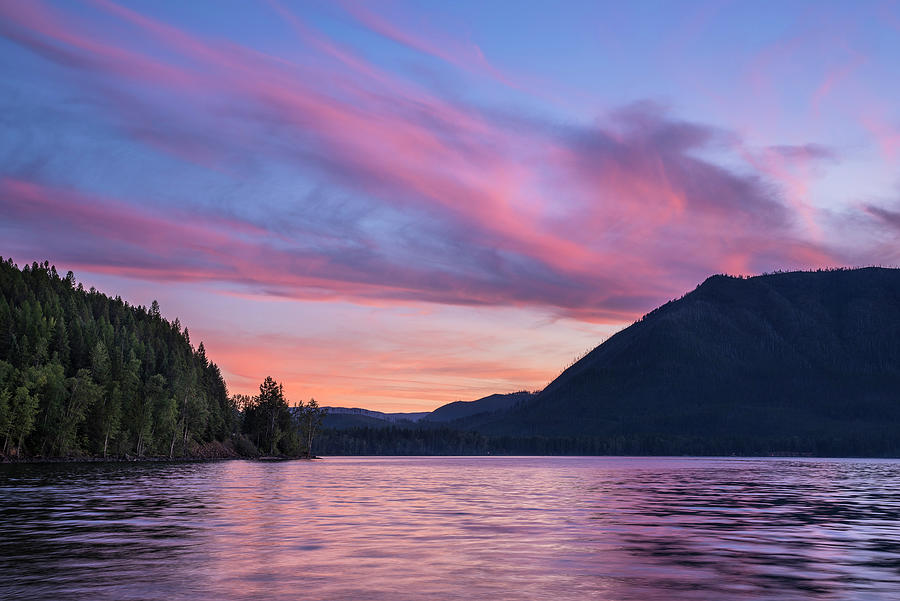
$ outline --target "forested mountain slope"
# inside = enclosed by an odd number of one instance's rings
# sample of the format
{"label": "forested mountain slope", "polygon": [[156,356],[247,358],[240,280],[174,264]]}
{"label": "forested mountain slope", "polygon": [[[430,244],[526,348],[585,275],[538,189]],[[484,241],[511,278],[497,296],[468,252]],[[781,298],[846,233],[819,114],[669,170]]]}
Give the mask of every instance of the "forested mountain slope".
{"label": "forested mountain slope", "polygon": [[867,269],[780,273],[747,278],[713,276],[679,300],[669,302],[607,340],[555,379],[531,401],[510,411],[457,424],[486,434],[597,437],[640,451],[633,442],[640,439],[659,452],[776,452],[781,450],[845,454],[895,454],[900,452],[900,269]]}
{"label": "forested mountain slope", "polygon": [[202,343],[194,350],[186,327],[162,318],[155,300],[151,307],[134,306],[78,284],[71,272],[62,278],[49,263],[29,265],[20,270],[11,260],[0,260],[0,451],[7,455],[56,456],[72,454],[111,455],[184,455],[201,444],[230,437],[238,417],[218,367],[207,359]]}

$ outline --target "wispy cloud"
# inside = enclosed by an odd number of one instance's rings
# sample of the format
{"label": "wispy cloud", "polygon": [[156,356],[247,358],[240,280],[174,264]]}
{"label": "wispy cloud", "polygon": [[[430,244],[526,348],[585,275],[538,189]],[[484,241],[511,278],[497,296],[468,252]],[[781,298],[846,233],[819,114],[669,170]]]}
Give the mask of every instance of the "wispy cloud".
{"label": "wispy cloud", "polygon": [[[345,222],[327,236],[316,236],[317,222],[334,226],[328,215],[304,213],[306,222],[291,221],[297,196],[274,210],[279,225],[262,229],[255,220],[219,222],[192,212],[186,197],[186,217],[152,209],[153,198],[101,198],[89,192],[12,174],[2,181],[3,209],[21,225],[16,243],[97,270],[148,278],[231,282],[263,292],[298,298],[342,298],[361,301],[533,306],[586,320],[625,321],[716,271],[750,272],[779,267],[812,267],[841,261],[810,233],[808,224],[761,165],[733,166],[741,157],[734,133],[679,119],[656,104],[638,103],[614,111],[589,124],[560,124],[543,118],[505,115],[447,98],[385,70],[276,5],[274,11],[296,32],[300,44],[321,60],[297,62],[229,42],[205,39],[104,0],[92,4],[129,33],[115,37],[70,13],[36,3],[0,5],[2,35],[79,76],[82,85],[116,116],[113,121],[135,142],[204,168],[247,170],[247,162],[277,163],[372,208],[366,216]],[[477,53],[443,49],[358,8],[353,16],[378,34],[462,68],[500,76]],[[788,161],[833,159],[830,149],[809,145],[770,147],[770,153]]]}

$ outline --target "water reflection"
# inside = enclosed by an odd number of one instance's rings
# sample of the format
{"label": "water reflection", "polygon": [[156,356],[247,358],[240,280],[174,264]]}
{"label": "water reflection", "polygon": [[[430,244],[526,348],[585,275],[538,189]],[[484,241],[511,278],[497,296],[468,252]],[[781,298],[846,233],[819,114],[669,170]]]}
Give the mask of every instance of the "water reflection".
{"label": "water reflection", "polygon": [[900,461],[605,458],[330,458],[320,462],[115,465],[0,466],[0,599],[525,599],[898,598],[900,588]]}

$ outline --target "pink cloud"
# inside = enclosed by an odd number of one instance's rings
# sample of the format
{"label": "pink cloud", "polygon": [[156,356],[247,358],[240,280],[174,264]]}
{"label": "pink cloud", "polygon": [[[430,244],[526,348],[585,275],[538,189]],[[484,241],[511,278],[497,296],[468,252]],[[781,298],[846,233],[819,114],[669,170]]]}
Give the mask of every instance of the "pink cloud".
{"label": "pink cloud", "polygon": [[[658,106],[642,103],[620,109],[590,125],[564,127],[533,119],[500,118],[472,106],[461,106],[385,71],[275,6],[308,47],[337,68],[294,62],[234,44],[206,40],[104,0],[94,3],[158,53],[121,47],[76,19],[30,2],[22,11],[2,4],[3,35],[81,75],[116,113],[122,126],[136,141],[200,164],[226,168],[249,149],[263,161],[278,162],[360,197],[401,222],[386,233],[360,227],[349,240],[278,236],[251,223],[135,207],[136,198],[107,199],[52,184],[7,177],[1,184],[3,209],[35,235],[31,252],[46,252],[95,271],[159,280],[215,281],[237,284],[262,292],[303,299],[345,298],[360,302],[533,306],[591,321],[624,321],[635,317],[714,272],[821,266],[839,261],[822,243],[808,238],[812,227],[802,205],[784,201],[805,194],[773,185],[771,174],[782,176],[766,161],[752,163],[750,173],[731,170],[699,156],[712,149],[735,154],[729,133],[676,119]],[[400,43],[458,65],[466,53],[442,49],[359,9],[356,16],[370,27]],[[407,232],[402,246],[389,237],[394,230]]]}
{"label": "pink cloud", "polygon": [[490,77],[503,84],[514,88],[521,89],[517,84],[490,64],[479,46],[472,42],[460,44],[450,39],[445,39],[440,43],[434,43],[435,31],[429,31],[427,36],[410,32],[398,27],[385,18],[367,9],[360,3],[340,2],[346,12],[368,29],[407,48],[423,54],[431,56],[463,70]]}

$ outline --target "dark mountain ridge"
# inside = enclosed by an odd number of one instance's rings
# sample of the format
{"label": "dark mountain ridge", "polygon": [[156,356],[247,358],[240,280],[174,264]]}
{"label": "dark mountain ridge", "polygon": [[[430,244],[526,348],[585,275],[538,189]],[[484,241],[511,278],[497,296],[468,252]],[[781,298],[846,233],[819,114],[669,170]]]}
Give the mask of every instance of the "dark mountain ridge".
{"label": "dark mountain ridge", "polygon": [[411,427],[430,413],[426,412],[400,413],[387,413],[359,408],[352,408],[327,406],[322,408],[326,411],[322,427],[336,429],[343,429],[357,427],[371,427],[378,428],[392,425],[402,427]]}
{"label": "dark mountain ridge", "polygon": [[386,413],[359,408],[325,407],[327,414],[323,423],[324,427],[335,429],[360,428],[381,428],[392,426],[403,428],[416,427],[420,428],[435,427],[444,423],[477,415],[506,410],[531,398],[533,393],[524,391],[504,394],[494,394],[472,401],[456,401],[441,406],[430,412],[398,413]]}
{"label": "dark mountain ridge", "polygon": [[894,454],[900,451],[900,269],[870,268],[808,272],[788,272],[749,277],[712,276],[682,298],[665,304],[604,342],[565,371],[533,399],[510,410],[455,422],[453,426],[490,435],[503,435],[656,440],[662,452],[824,452],[835,448],[839,454]]}
{"label": "dark mountain ridge", "polygon": [[421,419],[427,422],[449,422],[481,414],[507,410],[530,399],[534,394],[525,390],[506,394],[494,394],[472,401],[456,401],[439,407]]}

